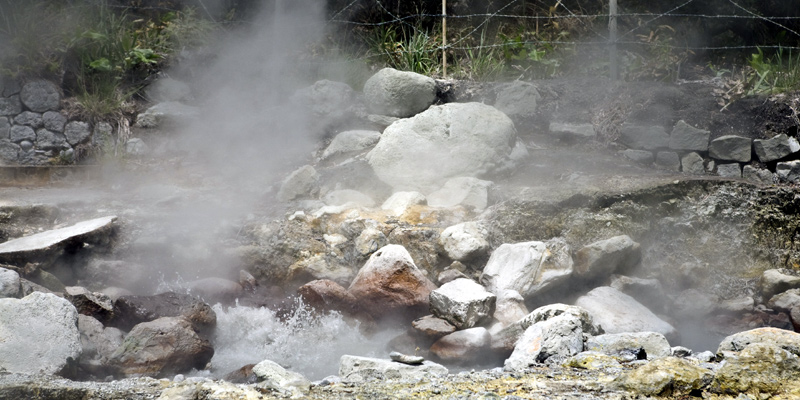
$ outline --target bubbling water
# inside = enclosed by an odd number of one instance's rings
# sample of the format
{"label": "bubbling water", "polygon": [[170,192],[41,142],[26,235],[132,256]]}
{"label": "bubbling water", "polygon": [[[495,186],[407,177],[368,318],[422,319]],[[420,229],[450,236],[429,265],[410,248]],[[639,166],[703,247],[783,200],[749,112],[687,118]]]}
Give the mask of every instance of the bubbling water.
{"label": "bubbling water", "polygon": [[214,343],[215,353],[211,361],[213,374],[221,377],[248,364],[253,364],[268,359],[290,370],[300,373],[309,379],[314,380],[338,374],[339,359],[344,354],[372,357],[389,358],[384,345],[398,332],[384,331],[367,337],[360,332],[358,324],[348,324],[339,312],[320,314],[299,304],[290,315],[282,319],[277,316],[276,312],[267,308],[256,308],[237,305],[227,308],[217,304],[213,308],[217,316],[217,325]]}

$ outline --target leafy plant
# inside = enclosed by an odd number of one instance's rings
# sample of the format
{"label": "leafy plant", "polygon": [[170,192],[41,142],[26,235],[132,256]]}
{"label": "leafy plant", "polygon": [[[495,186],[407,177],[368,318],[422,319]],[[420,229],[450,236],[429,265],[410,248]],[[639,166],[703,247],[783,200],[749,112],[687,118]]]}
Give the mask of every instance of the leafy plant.
{"label": "leafy plant", "polygon": [[440,61],[438,55],[439,49],[435,37],[430,35],[420,27],[408,28],[404,29],[389,25],[384,25],[374,30],[373,35],[368,41],[373,53],[378,56],[388,65],[399,70],[416,72],[421,74],[430,75],[437,71]]}
{"label": "leafy plant", "polygon": [[800,89],[800,54],[793,54],[791,49],[787,51],[781,48],[771,57],[765,55],[762,49],[758,48],[757,53],[753,53],[747,61],[750,70],[748,71],[745,85],[746,89],[746,94],[750,95],[759,94],[769,94]]}

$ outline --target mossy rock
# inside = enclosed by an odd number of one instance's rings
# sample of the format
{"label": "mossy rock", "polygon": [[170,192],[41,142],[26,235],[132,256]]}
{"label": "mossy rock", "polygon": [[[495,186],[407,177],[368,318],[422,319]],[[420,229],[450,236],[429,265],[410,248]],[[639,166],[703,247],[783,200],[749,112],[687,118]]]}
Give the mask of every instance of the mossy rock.
{"label": "mossy rock", "polygon": [[615,382],[621,388],[640,394],[650,396],[670,396],[687,395],[695,391],[700,390],[709,385],[713,378],[712,372],[685,359],[674,357],[664,357],[650,362],[634,370],[619,377]]}
{"label": "mossy rock", "polygon": [[745,347],[738,356],[730,357],[718,371],[711,387],[714,392],[725,394],[748,392],[775,394],[787,394],[794,393],[800,395],[800,357],[793,354],[777,346],[764,343],[752,343]]}

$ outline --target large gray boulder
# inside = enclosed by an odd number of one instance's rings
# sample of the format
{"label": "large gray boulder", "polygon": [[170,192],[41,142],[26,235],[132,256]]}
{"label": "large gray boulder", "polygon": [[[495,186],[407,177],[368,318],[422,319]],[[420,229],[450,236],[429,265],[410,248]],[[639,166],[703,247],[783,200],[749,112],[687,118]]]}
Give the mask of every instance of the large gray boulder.
{"label": "large gray boulder", "polygon": [[485,290],[482,286],[470,279],[461,278],[447,283],[430,293],[430,309],[434,316],[444,319],[460,329],[471,328],[478,325],[483,321],[491,317],[495,309],[496,296]]}
{"label": "large gray boulder", "polygon": [[725,160],[743,162],[750,162],[752,150],[751,140],[750,138],[733,135],[726,135],[712,140],[709,146],[709,155],[713,158],[720,160]]}
{"label": "large gray boulder", "polygon": [[46,111],[42,116],[42,120],[44,128],[51,131],[56,132],[63,132],[65,126],[67,122],[67,118],[59,112],[55,111]]}
{"label": "large gray boulder", "polygon": [[290,201],[299,198],[314,196],[319,190],[319,183],[320,177],[316,170],[310,165],[305,165],[292,172],[284,179],[277,195],[278,199],[282,201]]}
{"label": "large gray boulder", "polygon": [[35,141],[36,137],[34,129],[28,126],[22,125],[12,125],[10,129],[9,137],[12,142],[18,143],[24,140],[31,141]]}
{"label": "large gray boulder", "polygon": [[451,226],[445,229],[441,234],[439,241],[448,257],[454,260],[461,261],[466,261],[486,254],[490,247],[488,242],[485,238],[486,234],[479,223],[474,221],[470,221]]}
{"label": "large gray boulder", "polygon": [[787,269],[771,269],[763,272],[759,284],[762,296],[767,300],[776,294],[792,289],[800,288],[800,277],[795,271]]}
{"label": "large gray boulder", "polygon": [[0,298],[6,298],[10,297],[14,298],[18,296],[20,289],[20,276],[16,271],[9,269],[4,268],[0,268]]}
{"label": "large gray boulder", "polygon": [[659,149],[668,148],[670,136],[662,126],[645,126],[626,124],[620,129],[620,142],[626,146],[633,149],[655,150]]}
{"label": "large gray boulder", "polygon": [[764,163],[777,160],[787,156],[800,150],[800,144],[795,138],[787,136],[786,134],[781,134],[769,139],[757,139],[753,141],[754,150],[760,161]]}
{"label": "large gray boulder", "polygon": [[585,346],[587,351],[596,351],[611,355],[617,355],[624,352],[629,352],[638,353],[640,349],[645,351],[647,359],[663,358],[671,355],[671,347],[664,335],[654,332],[625,332],[627,333],[606,334],[590,337],[587,341]]}
{"label": "large gray boulder", "polygon": [[257,379],[260,381],[258,386],[272,389],[282,391],[296,392],[297,390],[306,391],[311,387],[311,382],[301,374],[296,372],[287,370],[278,364],[270,360],[264,360],[255,365],[252,370]]}
{"label": "large gray boulder", "polygon": [[0,299],[0,362],[0,369],[13,373],[32,374],[55,374],[60,372],[70,360],[77,360],[82,351],[78,322],[78,313],[74,306],[66,300],[51,294],[35,292],[21,299]]}
{"label": "large gray boulder", "polygon": [[392,68],[384,68],[368,79],[364,86],[364,94],[370,111],[376,114],[386,115],[396,117],[410,117],[425,110],[433,104],[436,99],[436,85],[434,79],[414,72],[399,71]]}
{"label": "large gray boulder", "polygon": [[503,244],[493,252],[480,277],[480,281],[490,292],[500,295],[506,290],[514,290],[526,298],[551,289],[565,282],[573,272],[573,264],[568,244],[562,239],[558,238],[544,242],[536,241],[511,244]]}
{"label": "large gray boulder", "polygon": [[800,160],[794,160],[796,161],[779,162],[776,167],[776,173],[779,179],[783,181],[788,182],[796,183],[800,181]]}
{"label": "large gray boulder", "polygon": [[674,126],[669,139],[669,148],[674,150],[697,151],[707,151],[709,146],[710,131],[700,129],[693,127],[682,120],[679,120]]}
{"label": "large gray boulder", "polygon": [[45,129],[40,129],[36,131],[36,143],[38,148],[47,150],[50,149],[56,149],[69,148],[66,138],[63,133],[55,132]]}
{"label": "large gray boulder", "polygon": [[445,361],[461,363],[474,362],[480,360],[485,357],[490,347],[492,339],[490,334],[486,328],[480,327],[475,327],[454,332],[442,337],[431,345],[430,351],[440,359]]}
{"label": "large gray boulder", "polygon": [[568,314],[563,314],[534,324],[527,328],[518,341],[510,357],[505,361],[504,368],[508,370],[523,370],[533,365],[547,361],[562,361],[567,358],[582,352],[584,347],[582,325],[580,319]]}
{"label": "large gray boulder", "polygon": [[755,343],[762,343],[776,346],[800,357],[800,334],[791,331],[770,327],[763,327],[737,333],[724,338],[721,342],[717,350],[718,354],[727,356],[741,351],[749,345]]}
{"label": "large gray boulder", "polygon": [[611,287],[606,286],[596,288],[576,300],[575,304],[587,310],[592,316],[595,322],[601,326],[607,333],[646,332],[650,331],[662,334],[669,340],[674,340],[678,338],[678,333],[674,327],[657,316],[643,305],[631,297]]}
{"label": "large gray boulder", "polygon": [[441,365],[427,360],[419,365],[411,365],[390,360],[348,355],[343,355],[340,360],[339,375],[343,381],[350,382],[359,382],[388,379],[406,381],[410,381],[422,379],[429,379],[432,377],[442,377],[449,373],[448,369]]}
{"label": "large gray boulder", "polygon": [[398,192],[394,193],[381,205],[381,209],[388,211],[393,215],[402,215],[410,207],[417,205],[427,205],[427,198],[421,193],[414,191],[409,192]]}
{"label": "large gray boulder", "polygon": [[541,322],[563,315],[569,315],[576,318],[580,321],[582,332],[587,335],[598,335],[604,332],[599,325],[595,323],[591,315],[584,309],[580,307],[558,303],[540,307],[513,323],[505,327],[493,336],[493,348],[501,350],[512,350],[514,346],[525,331],[534,324]]}
{"label": "large gray boulder", "polygon": [[342,132],[335,136],[323,153],[321,158],[326,159],[337,155],[357,152],[365,150],[377,144],[381,136],[380,132],[365,130],[352,130]]}
{"label": "large gray boulder", "polygon": [[526,118],[534,115],[537,108],[537,102],[541,100],[541,96],[535,86],[529,82],[516,81],[503,85],[498,90],[495,105],[493,106],[512,118],[519,117]]}
{"label": "large gray boulder", "polygon": [[22,264],[33,261],[46,262],[60,255],[65,248],[79,242],[91,243],[96,245],[108,243],[110,234],[117,216],[107,216],[78,223],[68,227],[51,230],[12,240],[0,244],[0,262],[15,264]]}
{"label": "large gray boulder", "polygon": [[102,323],[93,317],[78,314],[78,327],[80,334],[83,351],[78,361],[81,368],[87,371],[96,373],[96,375],[107,373],[104,366],[112,355],[122,343],[125,335],[120,329],[112,327],[104,327]]}
{"label": "large gray boulder", "polygon": [[692,152],[687,154],[681,158],[681,168],[684,173],[695,175],[702,175],[706,172],[702,156],[695,152]]}
{"label": "large gray boulder", "polygon": [[35,80],[25,84],[20,93],[20,98],[23,104],[29,109],[35,112],[43,112],[51,110],[55,110],[59,109],[61,97],[59,89],[54,83],[46,80]]}
{"label": "large gray boulder", "polygon": [[368,161],[379,178],[397,190],[414,190],[428,193],[437,189],[449,179],[456,177],[478,177],[505,170],[511,166],[511,157],[516,139],[516,131],[513,123],[505,114],[490,106],[479,103],[450,103],[439,106],[434,106],[414,117],[400,120],[387,127],[377,145],[367,156]]}
{"label": "large gray boulder", "polygon": [[607,276],[615,272],[624,272],[629,270],[639,263],[642,257],[641,246],[626,235],[622,235],[592,243],[582,248],[575,254],[574,265],[574,270],[577,275],[587,279],[592,279]]}
{"label": "large gray boulder", "polygon": [[[744,346],[736,356],[727,358],[715,374],[711,387],[718,392],[731,394],[742,393],[760,393],[761,397],[770,398],[769,394],[789,393],[796,394],[800,389],[797,383],[800,378],[800,357],[795,353],[776,345],[762,342],[756,342]],[[786,398],[793,398],[797,395],[791,395]]]}
{"label": "large gray boulder", "polygon": [[489,196],[489,190],[493,186],[493,182],[472,177],[457,177],[447,180],[441,189],[431,193],[427,196],[427,204],[433,207],[442,207],[446,208],[458,206],[462,206],[474,209],[476,211],[482,211],[488,206]]}

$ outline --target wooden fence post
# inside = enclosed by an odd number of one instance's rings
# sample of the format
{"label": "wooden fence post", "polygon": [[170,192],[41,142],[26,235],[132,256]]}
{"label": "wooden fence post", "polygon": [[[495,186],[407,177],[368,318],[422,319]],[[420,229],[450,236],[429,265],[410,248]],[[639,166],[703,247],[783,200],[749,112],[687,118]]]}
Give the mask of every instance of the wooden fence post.
{"label": "wooden fence post", "polygon": [[617,0],[609,0],[609,44],[610,48],[609,54],[610,60],[610,77],[612,81],[618,80],[618,68],[617,45],[617,16],[618,12],[617,7]]}
{"label": "wooden fence post", "polygon": [[442,0],[442,58],[443,74],[443,78],[447,78],[447,66],[446,45],[446,19],[447,15],[446,10],[446,0]]}

